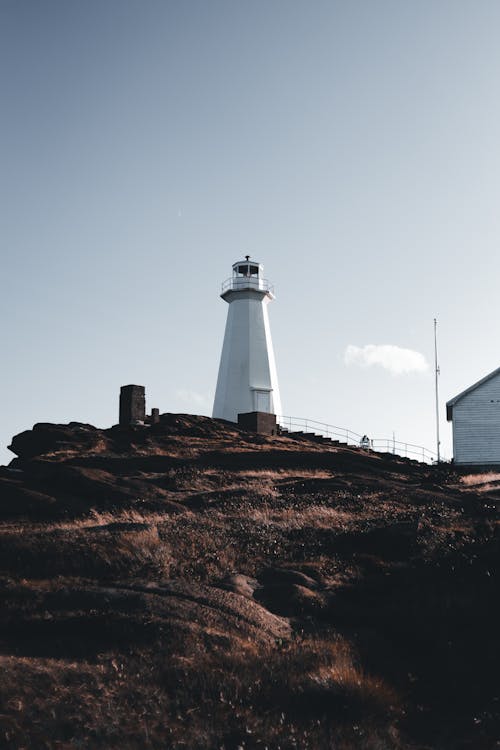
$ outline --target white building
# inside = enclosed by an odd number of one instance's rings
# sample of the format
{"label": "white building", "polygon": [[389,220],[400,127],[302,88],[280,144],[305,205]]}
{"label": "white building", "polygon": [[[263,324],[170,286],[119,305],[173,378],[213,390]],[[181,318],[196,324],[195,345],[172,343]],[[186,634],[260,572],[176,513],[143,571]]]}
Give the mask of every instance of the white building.
{"label": "white building", "polygon": [[453,435],[453,449],[454,463],[466,465],[481,465],[500,464],[500,367],[447,402],[447,420],[452,421]]}
{"label": "white building", "polygon": [[268,303],[275,298],[272,288],[263,276],[263,266],[246,256],[245,260],[234,263],[232,277],[223,283],[221,296],[229,306],[212,416],[237,422],[237,414],[258,411],[281,415],[281,405],[276,368],[268,316]]}

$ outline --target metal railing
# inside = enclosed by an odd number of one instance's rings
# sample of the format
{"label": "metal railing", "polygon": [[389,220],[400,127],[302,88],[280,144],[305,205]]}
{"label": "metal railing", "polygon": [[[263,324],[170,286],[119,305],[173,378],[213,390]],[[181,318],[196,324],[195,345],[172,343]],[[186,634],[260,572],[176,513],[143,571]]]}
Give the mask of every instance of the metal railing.
{"label": "metal railing", "polygon": [[282,416],[277,415],[276,419],[280,426],[290,431],[300,431],[318,434],[328,438],[337,439],[341,440],[351,445],[355,445],[359,446],[362,436],[346,428],[342,428],[318,421],[296,417]]}
{"label": "metal railing", "polygon": [[379,438],[370,440],[370,448],[376,452],[383,453],[392,453],[397,455],[414,459],[426,463],[437,464],[437,453],[425,447],[392,439]]}
{"label": "metal railing", "polygon": [[378,453],[389,453],[410,458],[426,463],[437,463],[437,453],[425,447],[397,440],[393,438],[378,438],[372,439],[348,429],[309,419],[277,415],[277,422],[283,428],[291,432],[300,432],[311,433],[354,446],[368,448]]}
{"label": "metal railing", "polygon": [[255,277],[238,276],[234,277],[231,277],[222,282],[221,289],[221,293],[224,293],[228,291],[241,291],[247,289],[253,289],[274,294],[274,286],[266,279]]}

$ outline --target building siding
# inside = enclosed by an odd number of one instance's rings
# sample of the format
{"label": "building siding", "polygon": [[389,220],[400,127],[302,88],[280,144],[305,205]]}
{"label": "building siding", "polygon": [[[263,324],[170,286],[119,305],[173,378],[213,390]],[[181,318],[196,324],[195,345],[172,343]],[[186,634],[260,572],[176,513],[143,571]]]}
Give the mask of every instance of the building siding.
{"label": "building siding", "polygon": [[486,382],[479,385],[461,398],[453,407],[452,417],[453,427],[453,444],[454,462],[458,464],[500,464],[500,373]]}

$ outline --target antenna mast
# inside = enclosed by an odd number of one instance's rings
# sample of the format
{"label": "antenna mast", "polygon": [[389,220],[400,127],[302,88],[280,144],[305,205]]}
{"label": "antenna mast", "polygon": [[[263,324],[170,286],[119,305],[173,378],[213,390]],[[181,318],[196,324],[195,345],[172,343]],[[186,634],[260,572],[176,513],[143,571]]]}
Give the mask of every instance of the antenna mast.
{"label": "antenna mast", "polygon": [[438,380],[440,373],[440,369],[438,363],[437,336],[437,320],[435,317],[434,322],[434,341],[435,363],[435,397],[436,419],[436,434],[437,456],[437,462],[440,463],[440,443],[439,420],[439,401]]}

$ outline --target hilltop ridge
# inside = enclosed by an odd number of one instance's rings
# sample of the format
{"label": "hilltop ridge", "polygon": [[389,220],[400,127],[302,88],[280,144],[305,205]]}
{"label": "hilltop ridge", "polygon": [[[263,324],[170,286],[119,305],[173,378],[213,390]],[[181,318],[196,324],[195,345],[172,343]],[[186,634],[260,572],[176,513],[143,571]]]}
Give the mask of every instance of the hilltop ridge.
{"label": "hilltop ridge", "polygon": [[10,748],[241,748],[488,749],[494,747],[500,731],[498,574],[499,570],[498,475],[459,477],[448,467],[433,467],[386,454],[309,440],[306,436],[266,437],[208,417],[165,414],[158,425],[101,429],[85,424],[39,424],[13,438],[10,448],[17,457],[0,471],[1,683],[0,745]]}

